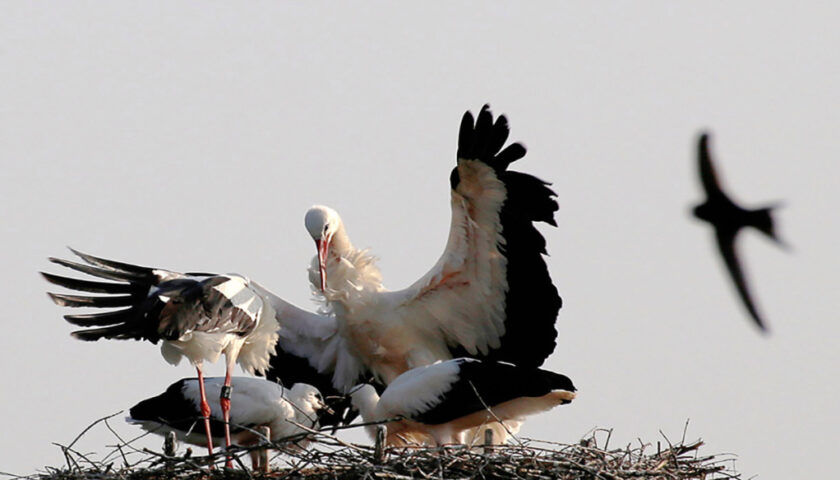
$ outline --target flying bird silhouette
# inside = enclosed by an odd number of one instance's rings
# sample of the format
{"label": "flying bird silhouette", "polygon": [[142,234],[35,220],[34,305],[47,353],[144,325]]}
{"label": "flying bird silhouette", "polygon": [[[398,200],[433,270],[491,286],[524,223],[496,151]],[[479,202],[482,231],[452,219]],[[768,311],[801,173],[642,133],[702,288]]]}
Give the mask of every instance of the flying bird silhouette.
{"label": "flying bird silhouette", "polygon": [[767,330],[765,323],[759,314],[751,297],[735,248],[735,239],[739,231],[744,227],[750,226],[756,228],[781,245],[784,245],[775,232],[771,213],[776,204],[753,210],[745,209],[736,204],[721,188],[709,151],[709,133],[702,133],[698,143],[698,163],[701,182],[707,197],[705,201],[694,208],[693,213],[697,218],[710,223],[714,229],[718,247],[735,286],[746,308],[757,325],[763,331]]}

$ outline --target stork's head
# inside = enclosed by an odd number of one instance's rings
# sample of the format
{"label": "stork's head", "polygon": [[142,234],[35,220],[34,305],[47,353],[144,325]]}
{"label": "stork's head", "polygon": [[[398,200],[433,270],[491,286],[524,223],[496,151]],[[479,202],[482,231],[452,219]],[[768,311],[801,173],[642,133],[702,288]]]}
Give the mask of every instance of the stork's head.
{"label": "stork's head", "polygon": [[303,383],[295,383],[289,391],[286,400],[291,402],[294,406],[295,418],[298,422],[303,423],[317,421],[322,415],[334,413],[325,402],[323,397],[318,389],[310,385]]}
{"label": "stork's head", "polygon": [[294,403],[308,412],[318,413],[322,412],[333,413],[326,404],[323,397],[318,389],[310,385],[303,383],[295,383],[290,390],[290,396]]}
{"label": "stork's head", "polygon": [[321,280],[320,284],[322,292],[326,290],[326,266],[330,250],[330,246],[337,232],[343,231],[341,219],[336,211],[326,206],[317,205],[312,207],[306,212],[305,219],[305,225],[307,230],[315,241],[318,252],[318,258]]}

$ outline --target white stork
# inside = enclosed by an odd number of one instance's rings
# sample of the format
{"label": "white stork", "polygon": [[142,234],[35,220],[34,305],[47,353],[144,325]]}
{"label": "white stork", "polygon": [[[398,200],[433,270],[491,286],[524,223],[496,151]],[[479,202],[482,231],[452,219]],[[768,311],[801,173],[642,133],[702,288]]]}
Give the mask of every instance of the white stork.
{"label": "white stork", "polygon": [[[319,248],[310,277],[325,305],[316,313],[298,308],[244,277],[184,274],[109,261],[81,254],[94,268],[56,259],[52,261],[92,275],[129,282],[118,287],[51,276],[46,279],[72,289],[118,294],[128,290],[130,295],[82,300],[83,305],[102,306],[132,305],[129,309],[95,316],[70,316],[67,321],[86,327],[104,327],[76,333],[79,338],[146,338],[153,341],[176,339],[170,330],[160,330],[178,319],[202,319],[202,324],[213,325],[220,321],[222,298],[209,287],[167,288],[168,282],[177,281],[200,285],[227,285],[225,298],[236,298],[236,304],[260,305],[260,319],[273,315],[279,325],[277,348],[266,376],[288,385],[299,382],[315,385],[323,394],[347,393],[353,386],[373,379],[386,384],[409,369],[456,357],[472,357],[510,362],[523,367],[539,367],[554,350],[557,333],[554,324],[562,302],[544,264],[545,240],[534,225],[541,221],[553,225],[557,204],[547,183],[529,174],[508,170],[509,164],[525,156],[525,148],[517,142],[504,148],[509,132],[505,116],[494,119],[486,105],[475,120],[468,111],[462,118],[458,142],[457,164],[450,175],[452,218],[448,242],[439,260],[426,275],[404,290],[388,291],[383,286],[372,256],[367,251],[354,248],[337,213],[325,207],[315,207],[306,212],[305,225]],[[75,297],[53,297],[61,304],[79,303]]]}
{"label": "white stork", "polygon": [[[328,410],[323,398],[317,388],[304,384],[296,384],[289,390],[274,382],[262,379],[245,377],[234,377],[230,418],[227,422],[219,408],[211,407],[211,433],[218,441],[224,434],[224,424],[229,423],[232,442],[237,445],[250,445],[260,441],[255,428],[268,425],[272,442],[292,437],[296,446],[304,448],[310,443],[302,426],[318,429],[318,415]],[[206,434],[196,431],[196,425],[205,416],[201,407],[200,384],[198,378],[187,378],[174,383],[168,387],[164,393],[142,401],[132,407],[126,421],[138,425],[145,430],[157,434],[164,435],[170,431],[174,432],[179,440],[196,445],[207,444]],[[212,395],[219,394],[224,387],[225,379],[221,377],[204,378],[204,389]]]}
{"label": "white stork", "polygon": [[[440,259],[429,272],[406,289],[391,291],[385,289],[371,253],[354,247],[338,214],[330,207],[314,206],[305,215],[305,226],[317,245],[317,253],[310,269],[310,279],[324,305],[322,310],[334,313],[340,332],[363,367],[386,384],[407,370],[443,359],[466,356],[508,361],[521,366],[537,367],[554,351],[556,334],[554,325],[561,302],[544,262],[545,241],[533,224],[540,221],[555,225],[553,215],[558,207],[546,183],[530,175],[508,170],[509,164],[525,155],[525,148],[515,142],[502,150],[510,131],[504,115],[494,121],[486,104],[475,121],[468,111],[462,119],[458,144],[457,165],[450,174],[452,219],[448,242]],[[336,371],[336,384],[346,386],[358,372]]]}
{"label": "white stork", "polygon": [[[402,445],[406,438],[416,441],[430,436],[438,446],[450,443],[465,443],[465,432],[500,420],[515,433],[525,416],[549,410],[555,406],[570,403],[576,396],[573,382],[566,376],[537,368],[519,367],[508,363],[464,358],[458,358],[412,369],[402,374],[389,384],[380,397],[372,386],[367,384],[360,386],[351,393],[353,403],[360,411],[365,422],[379,422],[396,418],[400,419],[387,423],[387,444]],[[368,434],[375,437],[375,426],[368,425]]]}
{"label": "white stork", "polygon": [[[219,389],[222,417],[228,420],[231,406],[231,375],[235,362],[251,373],[266,371],[277,341],[279,325],[271,305],[248,289],[249,279],[236,275],[186,274],[110,261],[70,249],[88,265],[50,257],[51,262],[97,277],[124,283],[83,280],[42,273],[49,282],[73,290],[107,294],[111,296],[85,296],[48,293],[57,305],[72,307],[128,307],[120,310],[99,313],[64,316],[69,323],[84,327],[93,327],[71,333],[76,339],[94,341],[102,338],[147,340],[155,344],[162,340],[161,353],[167,362],[176,366],[184,356],[194,365],[197,371],[208,451],[213,452],[209,418],[211,410],[204,390],[202,366],[204,361],[215,362],[224,353],[227,367],[224,388]],[[225,445],[230,447],[230,431],[225,428]]]}

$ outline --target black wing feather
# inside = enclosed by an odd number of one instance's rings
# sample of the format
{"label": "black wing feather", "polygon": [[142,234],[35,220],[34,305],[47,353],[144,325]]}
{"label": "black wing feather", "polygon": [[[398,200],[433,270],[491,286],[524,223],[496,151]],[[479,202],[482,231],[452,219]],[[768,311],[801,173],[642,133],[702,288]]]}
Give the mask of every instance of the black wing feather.
{"label": "black wing feather", "polygon": [[88,327],[114,325],[131,320],[135,314],[135,310],[133,308],[111,311],[102,313],[70,315],[63,316],[67,322],[77,326]]}
{"label": "black wing feather", "polygon": [[256,327],[256,311],[250,311],[260,302],[250,302],[247,307],[234,305],[232,300],[214,288],[234,278],[229,276],[180,274],[105,259],[70,249],[89,265],[51,257],[52,262],[96,277],[120,281],[125,283],[97,282],[70,278],[44,273],[45,279],[54,284],[73,290],[113,294],[106,296],[86,296],[49,293],[53,301],[60,306],[109,308],[116,307],[131,307],[121,310],[85,315],[69,315],[64,317],[69,323],[85,327],[99,327],[71,333],[77,338],[90,341],[102,338],[123,339],[145,339],[156,343],[160,339],[175,340],[192,331],[221,331],[245,336]]}
{"label": "black wing feather", "polygon": [[729,231],[717,230],[716,236],[719,249],[738,293],[743,302],[745,307],[759,328],[765,331],[766,327],[758,312],[750,294],[735,248],[735,240],[736,232]]}
{"label": "black wing feather", "polygon": [[723,194],[711,157],[709,149],[709,133],[702,133],[698,142],[698,166],[702,184],[708,196],[713,196]]}
{"label": "black wing feather", "polygon": [[126,281],[136,283],[150,282],[152,280],[144,275],[139,275],[134,273],[101,268],[52,257],[50,257],[49,261],[68,268],[97,277],[111,280],[122,281]]}
{"label": "black wing feather", "polygon": [[[547,254],[545,239],[535,226],[536,221],[556,226],[554,215],[558,208],[555,192],[548,187],[549,183],[529,174],[507,170],[509,164],[525,156],[526,148],[517,142],[501,150],[509,134],[508,120],[502,115],[493,123],[489,106],[484,105],[475,123],[470,112],[465,112],[461,123],[458,146],[458,158],[464,160],[478,160],[492,167],[508,192],[499,214],[505,244],[497,247],[507,259],[506,332],[501,339],[501,347],[484,356],[470,354],[462,347],[451,348],[452,357],[468,357],[473,356],[490,360],[506,361],[522,366],[539,367],[554,350],[557,332],[554,326],[562,301],[551,279],[543,255]],[[460,181],[459,167],[455,167],[450,177],[452,188],[456,189]]]}
{"label": "black wing feather", "polygon": [[59,286],[74,290],[95,293],[106,293],[110,294],[129,293],[137,293],[139,288],[130,284],[90,281],[77,279],[41,272],[41,275],[49,282]]}
{"label": "black wing feather", "polygon": [[70,248],[73,253],[78,256],[91,265],[103,267],[126,273],[132,273],[150,279],[155,278],[154,269],[150,268],[126,263],[110,260],[83,253],[77,250]]}
{"label": "black wing feather", "polygon": [[84,264],[57,258],[48,259],[54,263],[96,277],[119,282],[113,283],[70,278],[48,273],[41,273],[46,280],[56,285],[76,291],[111,294],[106,296],[86,296],[48,293],[52,300],[60,306],[105,308],[128,307],[124,309],[78,315],[65,315],[65,320],[74,325],[85,327],[97,327],[72,332],[71,335],[80,340],[93,341],[103,338],[145,340],[155,343],[160,339],[154,314],[148,309],[151,290],[162,281],[154,273],[152,269],[103,259],[70,249],[88,264]]}
{"label": "black wing feather", "polygon": [[474,130],[474,119],[471,113],[468,111],[463,115],[460,126],[458,145],[457,158],[473,158]]}
{"label": "black wing feather", "polygon": [[131,306],[135,301],[136,296],[130,295],[106,296],[97,297],[48,293],[51,298],[57,305],[71,307],[98,307],[103,308],[123,306]]}
{"label": "black wing feather", "polygon": [[519,143],[515,143],[510,145],[498,154],[493,160],[492,165],[497,172],[506,170],[510,163],[524,157],[527,151],[523,145]]}
{"label": "black wing feather", "polygon": [[488,143],[489,146],[488,151],[497,152],[501,150],[508,138],[509,134],[509,128],[507,118],[501,114],[493,125],[493,130]]}

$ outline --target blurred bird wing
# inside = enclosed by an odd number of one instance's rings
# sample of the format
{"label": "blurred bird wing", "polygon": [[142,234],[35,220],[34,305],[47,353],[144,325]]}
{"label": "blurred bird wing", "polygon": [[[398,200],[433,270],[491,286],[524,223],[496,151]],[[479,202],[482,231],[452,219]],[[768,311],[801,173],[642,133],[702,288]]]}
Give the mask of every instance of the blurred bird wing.
{"label": "blurred bird wing", "polygon": [[737,232],[718,230],[716,236],[719,249],[726,265],[727,269],[739,295],[748,311],[758,327],[762,330],[766,329],[765,325],[757,311],[750,294],[747,283],[738,258],[735,247],[735,238]]}
{"label": "blurred bird wing", "polygon": [[698,142],[698,167],[702,185],[707,194],[711,196],[722,192],[716,171],[711,158],[709,147],[709,134],[703,133]]}

